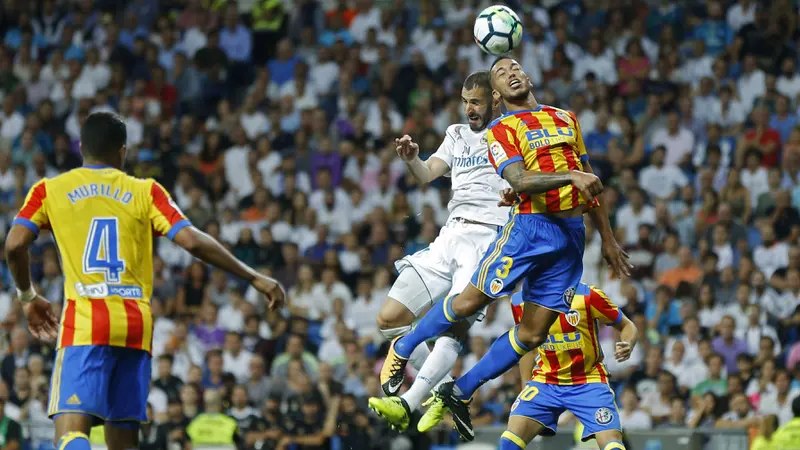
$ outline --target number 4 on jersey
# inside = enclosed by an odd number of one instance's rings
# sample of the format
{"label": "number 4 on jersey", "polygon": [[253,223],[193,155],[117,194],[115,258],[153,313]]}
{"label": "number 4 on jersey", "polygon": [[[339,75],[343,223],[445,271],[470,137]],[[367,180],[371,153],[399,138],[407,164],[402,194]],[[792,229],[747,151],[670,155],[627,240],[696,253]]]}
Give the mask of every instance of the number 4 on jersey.
{"label": "number 4 on jersey", "polygon": [[91,223],[84,252],[83,263],[83,272],[89,274],[100,273],[104,274],[107,283],[120,283],[121,275],[125,270],[125,262],[119,256],[119,243],[118,222],[117,218],[94,218]]}

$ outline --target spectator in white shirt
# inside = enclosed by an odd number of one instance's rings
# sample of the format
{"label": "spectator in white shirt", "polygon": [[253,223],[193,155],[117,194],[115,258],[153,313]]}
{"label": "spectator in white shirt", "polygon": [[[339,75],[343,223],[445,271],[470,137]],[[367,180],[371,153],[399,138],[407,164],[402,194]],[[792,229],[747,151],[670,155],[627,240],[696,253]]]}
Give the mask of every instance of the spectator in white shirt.
{"label": "spectator in white shirt", "polygon": [[695,136],[688,128],[681,126],[679,112],[673,109],[668,113],[667,118],[666,127],[658,129],[654,132],[651,138],[651,145],[655,147],[664,146],[666,150],[665,165],[672,166],[681,166],[687,163],[691,158],[692,151],[695,145]]}
{"label": "spectator in white shirt", "polygon": [[80,77],[82,79],[90,80],[95,86],[99,90],[105,89],[108,85],[111,77],[111,71],[108,65],[100,60],[97,48],[93,47],[88,47],[86,54],[86,62],[82,70]]}
{"label": "spectator in white shirt", "polygon": [[641,188],[635,186],[628,195],[629,199],[628,204],[620,208],[617,212],[616,221],[625,231],[625,242],[628,244],[635,244],[638,238],[638,232],[640,225],[645,224],[654,225],[656,221],[655,212],[653,207],[645,203],[645,195]]}
{"label": "spectator in white shirt", "polygon": [[789,265],[789,246],[786,242],[776,241],[775,236],[774,227],[766,224],[760,228],[761,234],[761,244],[754,250],[753,257],[753,261],[760,271],[768,278],[778,269]]}
{"label": "spectator in white shirt", "polygon": [[380,9],[373,6],[373,0],[356,0],[357,13],[350,23],[349,30],[352,37],[355,41],[360,43],[365,41],[367,33],[370,28],[381,29],[381,22]]}
{"label": "spectator in white shirt", "polygon": [[253,193],[255,187],[249,172],[245,168],[249,167],[249,160],[248,156],[251,150],[247,142],[247,137],[244,129],[241,125],[237,124],[232,133],[232,138],[234,145],[226,150],[224,154],[223,161],[226,179],[236,194],[237,198],[241,199]]}
{"label": "spectator in white shirt", "polygon": [[588,73],[594,73],[598,80],[605,84],[613,85],[617,83],[617,75],[616,66],[611,56],[605,50],[599,37],[592,37],[588,43],[589,52],[579,59],[574,61],[573,76],[573,81],[583,81]]}
{"label": "spectator in white shirt", "polygon": [[25,125],[25,118],[16,110],[15,105],[14,96],[8,95],[3,100],[3,109],[0,113],[0,138],[4,138],[13,141],[21,134]]}
{"label": "spectator in white shirt", "polygon": [[664,164],[665,160],[666,150],[665,146],[658,146],[650,154],[649,158],[651,164],[643,169],[640,173],[639,178],[639,185],[652,197],[663,199],[669,199],[673,198],[680,188],[688,184],[688,179],[684,173],[676,166],[667,166]]}
{"label": "spectator in white shirt", "polygon": [[776,88],[779,93],[786,96],[790,99],[795,99],[800,92],[800,75],[797,71],[796,60],[792,57],[786,57],[781,64],[781,72],[777,79]]}
{"label": "spectator in white shirt", "polygon": [[737,82],[737,87],[738,95],[741,100],[746,112],[748,112],[753,108],[755,99],[766,92],[765,75],[763,71],[758,68],[756,56],[752,54],[748,54],[744,56],[742,65],[743,71]]}
{"label": "spectator in white shirt", "polygon": [[[768,337],[772,339],[775,344],[774,346],[775,356],[779,355],[781,350],[781,345],[775,328],[766,323],[766,315],[762,311],[760,305],[751,303],[748,307],[747,316],[748,319],[743,328],[737,328],[736,333],[737,338],[745,342],[749,354],[755,356],[759,354],[762,337]],[[749,294],[749,287],[747,290]]]}
{"label": "spectator in white shirt", "polygon": [[750,0],[738,0],[735,4],[728,9],[727,16],[727,22],[735,34],[743,27],[748,24],[755,22],[756,18],[757,2]]}
{"label": "spectator in white shirt", "polygon": [[682,80],[696,87],[700,84],[702,79],[713,76],[712,66],[714,60],[712,56],[707,54],[705,42],[703,39],[695,39],[693,43],[692,54],[684,63],[680,70],[680,75]]}
{"label": "spectator in white shirt", "polygon": [[640,408],[639,401],[635,388],[631,386],[624,386],[621,397],[622,403],[622,407],[619,412],[621,425],[628,430],[648,430],[652,428],[653,422],[650,416],[647,412]]}
{"label": "spectator in white shirt", "polygon": [[383,208],[388,210],[396,193],[396,188],[391,182],[389,171],[384,169],[378,174],[378,187],[368,194],[368,202],[375,208]]}
{"label": "spectator in white shirt", "polygon": [[234,375],[239,383],[246,383],[249,377],[249,364],[253,354],[243,348],[240,335],[235,332],[227,332],[225,339],[223,357],[223,370]]}
{"label": "spectator in white shirt", "polygon": [[728,85],[724,85],[719,90],[719,100],[713,104],[711,111],[709,111],[710,121],[720,124],[729,132],[738,130],[745,121],[750,108],[745,108],[742,102],[735,98],[733,88]]}
{"label": "spectator in white shirt", "polygon": [[332,311],[333,299],[338,298],[342,299],[348,308],[351,304],[353,299],[351,291],[342,281],[338,280],[335,270],[331,268],[326,268],[322,270],[321,281],[315,284],[311,292],[312,296],[316,305],[316,309],[318,309],[323,317]]}
{"label": "spectator in white shirt", "polygon": [[775,374],[775,390],[762,395],[759,402],[758,413],[763,416],[770,414],[775,414],[778,418],[779,424],[784,425],[794,418],[792,410],[792,403],[800,394],[800,390],[792,389],[792,378],[789,372],[784,369],[778,369]]}
{"label": "spectator in white shirt", "polygon": [[769,192],[769,187],[768,172],[766,168],[761,165],[762,155],[758,149],[754,148],[748,148],[744,156],[744,161],[745,165],[741,170],[740,176],[742,185],[749,191],[750,197],[750,204],[753,205],[757,204],[760,195]]}
{"label": "spectator in white shirt", "polygon": [[269,126],[267,115],[257,109],[258,102],[253,93],[249,93],[245,98],[240,116],[240,124],[244,129],[248,139],[254,140],[260,135],[266,133]]}

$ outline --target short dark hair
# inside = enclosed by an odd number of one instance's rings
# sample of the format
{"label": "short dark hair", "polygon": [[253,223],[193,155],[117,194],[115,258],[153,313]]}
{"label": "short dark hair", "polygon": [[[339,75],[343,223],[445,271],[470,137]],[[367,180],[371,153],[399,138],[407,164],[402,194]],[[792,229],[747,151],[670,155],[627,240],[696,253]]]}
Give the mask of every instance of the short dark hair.
{"label": "short dark hair", "polygon": [[498,56],[493,62],[490,67],[489,72],[491,72],[496,64],[497,64],[501,61],[507,59],[514,59],[509,56],[505,55],[500,55],[502,56]]}
{"label": "short dark hair", "polygon": [[793,400],[792,405],[792,412],[794,417],[796,418],[800,417],[800,395]]}
{"label": "short dark hair", "polygon": [[88,115],[81,129],[80,136],[81,152],[89,156],[94,159],[105,162],[117,155],[120,150],[127,142],[127,133],[126,126],[123,120],[119,115],[109,112],[97,112]]}
{"label": "short dark hair", "polygon": [[484,89],[491,90],[490,79],[490,72],[485,70],[480,70],[472,73],[465,79],[463,84],[463,88],[469,90],[476,88],[480,88]]}

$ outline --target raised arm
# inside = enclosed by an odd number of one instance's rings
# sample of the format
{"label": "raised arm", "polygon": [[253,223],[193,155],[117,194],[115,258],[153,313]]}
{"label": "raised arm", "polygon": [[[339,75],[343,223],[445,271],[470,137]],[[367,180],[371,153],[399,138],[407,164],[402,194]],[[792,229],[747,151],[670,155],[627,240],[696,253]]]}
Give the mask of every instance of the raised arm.
{"label": "raised arm", "polygon": [[[596,199],[596,203],[593,207],[589,209],[588,213],[595,227],[600,234],[602,243],[602,254],[611,269],[613,274],[618,278],[622,276],[630,276],[630,270],[632,266],[628,261],[629,257],[627,253],[619,246],[614,235],[614,231],[610,223],[607,207],[599,194],[595,194]],[[593,170],[587,158],[583,163],[583,167],[586,172],[593,174]]]}
{"label": "raised arm", "polygon": [[435,155],[424,161],[419,158],[419,146],[412,139],[409,135],[404,135],[402,138],[396,139],[396,152],[403,160],[414,178],[421,184],[426,184],[444,175],[451,170],[446,160],[452,153],[453,138],[447,133],[444,141]]}
{"label": "raised arm", "polygon": [[285,292],[277,281],[258,272],[235,257],[219,242],[207,234],[195,228],[183,214],[161,185],[153,181],[150,192],[152,199],[150,211],[150,219],[153,229],[158,233],[167,237],[196,257],[209,264],[213,265],[247,281],[257,290],[267,297],[270,308],[274,309],[283,305],[285,301]]}

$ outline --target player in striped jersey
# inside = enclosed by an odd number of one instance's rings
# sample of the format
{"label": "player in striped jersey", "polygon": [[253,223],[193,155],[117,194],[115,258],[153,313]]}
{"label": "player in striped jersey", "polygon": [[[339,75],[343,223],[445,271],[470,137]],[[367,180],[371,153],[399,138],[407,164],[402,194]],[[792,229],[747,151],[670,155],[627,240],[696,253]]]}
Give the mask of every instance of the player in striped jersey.
{"label": "player in striped jersey", "polygon": [[[570,311],[561,314],[551,327],[546,341],[538,349],[532,371],[529,365],[523,379],[529,379],[511,409],[508,426],[501,439],[500,450],[516,450],[525,449],[530,441],[539,434],[550,435],[555,434],[558,416],[566,410],[575,415],[584,427],[582,440],[596,439],[600,450],[623,449],[621,426],[614,393],[608,384],[609,374],[603,362],[604,356],[599,344],[598,328],[600,324],[612,326],[620,332],[620,340],[616,343],[615,358],[619,363],[628,360],[638,339],[638,329],[600,289],[581,283],[577,288]],[[519,323],[523,315],[523,302],[520,294],[512,296],[512,309],[515,322]]]}
{"label": "player in striped jersey", "polygon": [[582,261],[585,244],[584,212],[588,212],[601,236],[603,255],[616,276],[627,275],[630,267],[625,253],[616,242],[604,205],[595,198],[604,188],[592,170],[575,115],[551,106],[539,105],[531,91],[532,83],[515,59],[503,57],[496,60],[490,71],[494,99],[503,103],[508,112],[490,124],[488,136],[490,161],[497,171],[520,196],[508,221],[484,256],[469,285],[457,297],[450,296],[433,306],[409,334],[393,342],[384,364],[384,371],[390,371],[392,377],[401,378],[410,354],[417,345],[448,330],[453,324],[466,318],[498,298],[510,295],[521,282],[523,300],[527,303],[521,323],[498,339],[470,373],[440,387],[437,392],[453,415],[457,431],[464,440],[474,439],[468,405],[472,395],[479,385],[500,375],[519,362],[521,357],[545,342],[550,327],[561,313],[567,312],[582,275]]}
{"label": "player in striped jersey", "polygon": [[[121,170],[125,159],[127,134],[124,122],[115,114],[100,112],[89,115],[82,126],[80,140],[84,163],[82,167],[36,183],[31,189],[6,238],[5,251],[30,330],[37,339],[59,341],[52,377],[48,415],[55,420],[57,449],[62,450],[90,450],[88,435],[93,425],[103,424],[109,450],[126,450],[138,447],[138,430],[140,423],[147,421],[146,410],[150,381],[153,320],[150,304],[153,287],[153,236],[166,236],[198,258],[223,269],[249,282],[257,290],[266,295],[272,308],[280,307],[286,294],[275,280],[260,274],[237,259],[215,240],[193,227],[159,183],[128,176]],[[48,301],[36,293],[31,281],[28,249],[42,228],[53,233],[61,257],[65,278],[65,304],[59,324]]]}

